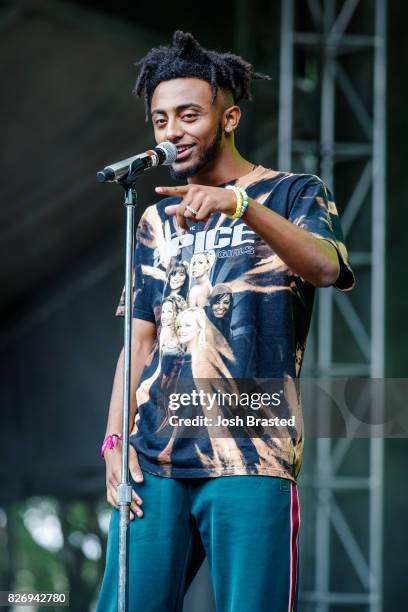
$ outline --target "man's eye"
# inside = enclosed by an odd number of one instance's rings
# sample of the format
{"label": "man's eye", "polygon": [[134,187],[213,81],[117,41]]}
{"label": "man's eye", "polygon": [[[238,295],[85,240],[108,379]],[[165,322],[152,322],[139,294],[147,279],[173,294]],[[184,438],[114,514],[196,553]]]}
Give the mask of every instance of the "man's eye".
{"label": "man's eye", "polygon": [[164,125],[165,124],[165,120],[163,119],[159,119],[155,121],[155,125],[160,127]]}
{"label": "man's eye", "polygon": [[183,119],[192,119],[197,117],[197,115],[193,113],[188,113],[183,116]]}

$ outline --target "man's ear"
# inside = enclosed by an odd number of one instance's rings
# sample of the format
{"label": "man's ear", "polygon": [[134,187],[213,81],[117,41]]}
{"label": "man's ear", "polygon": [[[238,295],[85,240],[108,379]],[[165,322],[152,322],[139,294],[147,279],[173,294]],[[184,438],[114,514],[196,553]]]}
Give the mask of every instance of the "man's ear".
{"label": "man's ear", "polygon": [[234,105],[227,108],[223,113],[223,123],[224,131],[229,134],[233,132],[237,127],[239,123],[241,116],[241,111],[239,106]]}

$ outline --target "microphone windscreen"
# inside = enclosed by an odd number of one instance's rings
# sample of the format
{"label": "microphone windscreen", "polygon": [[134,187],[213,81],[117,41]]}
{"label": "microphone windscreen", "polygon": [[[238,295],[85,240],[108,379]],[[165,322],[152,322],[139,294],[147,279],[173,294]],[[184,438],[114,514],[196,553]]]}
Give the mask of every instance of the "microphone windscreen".
{"label": "microphone windscreen", "polygon": [[164,160],[160,162],[164,165],[171,165],[176,160],[177,156],[177,147],[172,143],[168,141],[164,141],[155,147],[156,151],[158,149],[164,153]]}

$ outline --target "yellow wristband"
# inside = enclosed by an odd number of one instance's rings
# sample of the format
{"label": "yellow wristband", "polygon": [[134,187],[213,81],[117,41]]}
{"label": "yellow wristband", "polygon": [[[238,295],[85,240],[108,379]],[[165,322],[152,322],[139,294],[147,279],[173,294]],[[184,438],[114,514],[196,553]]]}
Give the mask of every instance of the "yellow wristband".
{"label": "yellow wristband", "polygon": [[234,186],[230,185],[226,185],[226,189],[230,189],[234,191],[236,198],[236,208],[233,214],[231,215],[226,213],[227,218],[235,219],[239,217],[243,202],[243,198],[242,194],[240,190]]}

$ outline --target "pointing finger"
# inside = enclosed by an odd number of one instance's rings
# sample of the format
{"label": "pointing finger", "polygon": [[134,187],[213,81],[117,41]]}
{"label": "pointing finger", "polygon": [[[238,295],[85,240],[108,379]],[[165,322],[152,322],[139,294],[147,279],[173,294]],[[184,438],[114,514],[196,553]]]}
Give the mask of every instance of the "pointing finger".
{"label": "pointing finger", "polygon": [[183,185],[185,186],[165,187],[156,187],[155,190],[156,192],[164,195],[175,196],[181,196],[185,195],[188,191],[189,187],[189,185]]}

